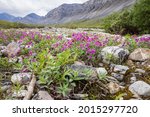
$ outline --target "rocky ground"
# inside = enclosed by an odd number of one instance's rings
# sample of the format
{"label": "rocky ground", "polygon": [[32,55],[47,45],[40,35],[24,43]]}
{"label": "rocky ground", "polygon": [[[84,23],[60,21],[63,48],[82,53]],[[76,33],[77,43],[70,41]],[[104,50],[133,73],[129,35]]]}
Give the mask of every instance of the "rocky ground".
{"label": "rocky ground", "polygon": [[[105,46],[100,50],[94,60],[96,64],[87,64],[87,62],[80,59],[75,60],[72,64],[67,64],[67,69],[71,70],[76,73],[78,79],[71,79],[73,73],[69,72],[69,74],[65,74],[65,78],[66,78],[68,82],[71,82],[71,88],[66,90],[69,92],[67,96],[57,95],[55,87],[58,84],[53,83],[44,85],[40,82],[39,77],[30,70],[15,69],[10,66],[5,67],[5,62],[3,65],[1,60],[0,73],[0,78],[1,76],[0,83],[1,88],[0,91],[0,99],[22,99],[43,100],[66,99],[97,99],[110,100],[114,99],[119,100],[141,100],[150,99],[150,49],[142,47],[135,48],[131,51],[126,47],[123,46],[127,43],[124,37],[117,35],[121,40],[119,43]],[[91,35],[98,35],[107,37],[111,38],[116,37],[116,35],[112,35],[105,33],[99,29],[65,29],[53,28],[49,29],[48,27],[43,29],[18,29],[18,31],[35,32],[39,32],[42,36],[49,35],[54,37],[57,35],[61,35],[62,39],[69,40],[73,39],[72,38],[71,34],[81,32],[85,32]],[[8,63],[17,64],[15,63],[23,64],[24,55],[19,55],[18,53],[23,47],[24,49],[26,45],[20,44],[16,41],[12,41],[14,42],[0,43],[0,58],[6,57],[9,59]],[[137,38],[142,39],[147,39],[146,43],[150,43],[150,35],[146,35]],[[4,30],[5,33],[9,30]],[[65,87],[63,87],[63,92],[65,89]]]}

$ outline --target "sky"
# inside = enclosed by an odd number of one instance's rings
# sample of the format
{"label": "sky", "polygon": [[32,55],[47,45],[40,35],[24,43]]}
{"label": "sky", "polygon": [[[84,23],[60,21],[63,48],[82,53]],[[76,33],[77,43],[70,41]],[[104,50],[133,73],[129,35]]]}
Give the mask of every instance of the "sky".
{"label": "sky", "polygon": [[86,1],[89,1],[87,0],[0,0],[0,13],[4,13],[3,12],[11,14],[11,15],[24,17],[26,15],[30,13],[35,13],[41,16],[43,16],[47,14],[48,12],[54,8],[55,8],[64,3],[82,3]]}

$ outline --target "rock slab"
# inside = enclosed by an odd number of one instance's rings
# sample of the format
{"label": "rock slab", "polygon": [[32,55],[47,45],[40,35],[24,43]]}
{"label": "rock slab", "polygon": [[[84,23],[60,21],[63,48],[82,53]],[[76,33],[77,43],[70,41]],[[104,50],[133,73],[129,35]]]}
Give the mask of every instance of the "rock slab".
{"label": "rock slab", "polygon": [[136,81],[136,82],[130,85],[129,88],[129,89],[133,94],[136,93],[141,96],[145,96],[144,97],[150,96],[150,85],[146,83],[143,81]]}
{"label": "rock slab", "polygon": [[135,61],[143,62],[150,59],[150,49],[144,48],[137,48],[139,49],[135,49],[129,56],[129,59]]}

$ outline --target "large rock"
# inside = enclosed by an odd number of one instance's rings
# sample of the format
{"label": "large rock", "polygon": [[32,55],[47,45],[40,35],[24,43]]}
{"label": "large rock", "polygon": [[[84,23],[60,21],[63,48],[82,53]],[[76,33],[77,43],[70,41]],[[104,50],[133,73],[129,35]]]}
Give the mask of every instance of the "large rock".
{"label": "large rock", "polygon": [[128,50],[118,46],[111,46],[103,48],[101,52],[98,57],[105,63],[107,64],[112,63],[119,63],[119,64],[126,60],[129,54],[129,51]]}
{"label": "large rock", "polygon": [[142,81],[138,81],[134,83],[129,86],[129,89],[133,94],[136,93],[141,96],[148,97],[146,96],[150,96],[150,85]]}
{"label": "large rock", "polygon": [[76,77],[78,78],[75,80],[90,80],[94,79],[98,77],[97,74],[96,68],[90,66],[84,65],[72,64],[74,65],[68,66],[68,69],[72,69],[71,70],[75,73],[67,74],[66,75],[65,77],[68,79],[69,79],[75,75],[73,74],[76,73],[78,75]]}
{"label": "large rock", "polygon": [[129,56],[129,59],[134,61],[138,61],[142,62],[147,60],[150,59],[150,49],[144,48],[137,48],[139,49],[135,49]]}
{"label": "large rock", "polygon": [[20,73],[12,75],[11,80],[13,84],[18,84],[23,85],[29,83],[31,79],[31,73]]}
{"label": "large rock", "polygon": [[7,54],[9,58],[10,57],[13,57],[17,55],[20,51],[20,47],[18,43],[14,42],[10,42],[12,43],[8,44],[5,50],[3,50],[4,54]]}

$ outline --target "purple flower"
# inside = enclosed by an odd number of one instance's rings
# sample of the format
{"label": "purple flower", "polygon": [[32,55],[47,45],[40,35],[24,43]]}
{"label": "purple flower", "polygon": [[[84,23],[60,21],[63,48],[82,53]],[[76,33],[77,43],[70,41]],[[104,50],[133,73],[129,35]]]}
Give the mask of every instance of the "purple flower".
{"label": "purple flower", "polygon": [[88,48],[87,53],[91,54],[95,54],[96,52],[96,50],[94,49],[89,49]]}
{"label": "purple flower", "polygon": [[81,44],[79,45],[82,50],[85,50],[85,48],[84,44]]}
{"label": "purple flower", "polygon": [[59,34],[58,39],[62,40],[64,38],[62,37],[64,36],[60,35]]}
{"label": "purple flower", "polygon": [[98,47],[102,46],[102,43],[98,41],[97,41],[94,43],[96,47]]}
{"label": "purple flower", "polygon": [[32,56],[33,53],[31,49],[29,52],[29,56]]}
{"label": "purple flower", "polygon": [[68,48],[65,44],[62,49],[62,51],[66,50]]}
{"label": "purple flower", "polygon": [[47,34],[46,39],[51,39],[50,35],[48,35]]}
{"label": "purple flower", "polygon": [[92,56],[88,56],[88,59],[92,59]]}
{"label": "purple flower", "polygon": [[53,48],[57,48],[60,44],[60,42],[57,42],[53,44],[52,45]]}

